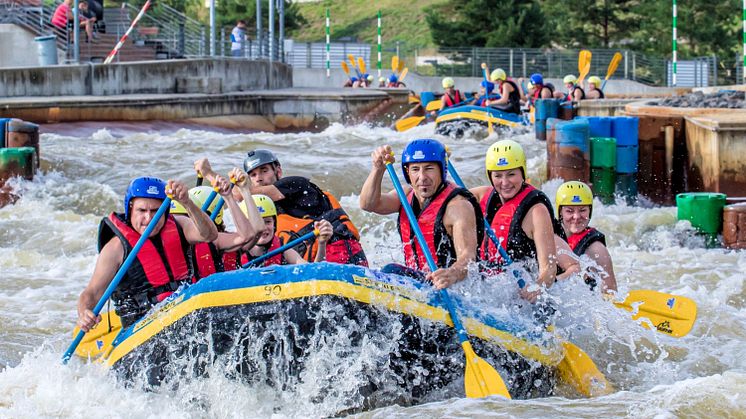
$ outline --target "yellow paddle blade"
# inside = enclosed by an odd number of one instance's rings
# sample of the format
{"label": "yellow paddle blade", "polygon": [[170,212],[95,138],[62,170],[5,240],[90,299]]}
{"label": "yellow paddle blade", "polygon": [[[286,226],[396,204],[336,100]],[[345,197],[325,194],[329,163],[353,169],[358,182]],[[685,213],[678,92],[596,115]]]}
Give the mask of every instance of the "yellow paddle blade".
{"label": "yellow paddle blade", "polygon": [[578,65],[578,72],[581,73],[585,67],[586,65],[590,65],[592,56],[592,53],[588,50],[581,50],[579,54]]}
{"label": "yellow paddle blade", "polygon": [[348,56],[347,56],[350,63],[351,68],[355,69],[357,68],[356,65],[355,58],[353,54],[348,54]]}
{"label": "yellow paddle blade", "polygon": [[410,94],[408,97],[408,103],[411,104],[416,104],[420,103],[420,97],[414,94]]}
{"label": "yellow paddle blade", "polygon": [[[102,313],[102,321],[92,330],[85,334],[75,351],[75,354],[81,357],[86,358],[90,357],[95,358],[102,354],[107,347],[110,346],[114,339],[121,330],[121,319],[112,311],[106,313]],[[80,329],[76,326],[73,331],[73,336],[76,336]]]}
{"label": "yellow paddle blade", "polygon": [[562,379],[573,386],[576,390],[587,397],[593,397],[605,395],[612,393],[614,389],[604,376],[598,369],[593,361],[587,354],[574,344],[566,341],[563,345],[565,356],[558,366],[558,371]]}
{"label": "yellow paddle blade", "polygon": [[618,52],[616,52],[613,57],[609,64],[605,78],[605,80],[607,80],[614,74],[618,67],[618,66],[622,59],[622,54]]}
{"label": "yellow paddle blade", "polygon": [[405,67],[405,61],[402,59],[400,59],[399,62],[397,69],[400,74],[403,74]]}
{"label": "yellow paddle blade", "polygon": [[[624,302],[613,303],[618,307],[634,313],[633,320],[640,318],[648,318],[658,331],[676,337],[686,336],[691,330],[696,320],[697,312],[697,306],[694,301],[686,297],[669,294],[651,290],[636,290],[630,292]],[[641,323],[645,328],[650,326],[646,323]]]}
{"label": "yellow paddle blade", "polygon": [[346,62],[344,61],[342,61],[341,64],[341,66],[344,72],[348,77],[349,75],[349,68]]}
{"label": "yellow paddle blade", "polygon": [[582,84],[583,81],[585,77],[586,77],[590,70],[590,62],[588,62],[585,66],[580,72],[577,83],[578,85]]}
{"label": "yellow paddle blade", "polygon": [[403,71],[400,72],[399,80],[397,81],[401,82],[405,78],[408,73],[408,68],[404,68]]}
{"label": "yellow paddle blade", "polygon": [[466,359],[465,379],[464,383],[466,396],[470,398],[482,398],[497,395],[510,399],[512,399],[503,380],[495,369],[489,364],[476,355],[469,341],[464,341],[462,345]]}
{"label": "yellow paddle blade", "polygon": [[395,125],[396,130],[400,132],[406,131],[415,127],[419,125],[422,121],[426,119],[425,117],[413,116],[415,117],[411,117],[405,118],[396,122]]}
{"label": "yellow paddle blade", "polygon": [[430,102],[429,102],[425,109],[428,111],[433,111],[440,110],[442,107],[442,101],[440,100],[434,100]]}
{"label": "yellow paddle blade", "polygon": [[363,57],[358,57],[357,62],[358,62],[358,66],[361,72],[362,73],[366,73],[366,65],[364,60]]}
{"label": "yellow paddle blade", "polygon": [[395,56],[392,56],[391,63],[391,68],[393,73],[398,74],[399,58],[396,54]]}

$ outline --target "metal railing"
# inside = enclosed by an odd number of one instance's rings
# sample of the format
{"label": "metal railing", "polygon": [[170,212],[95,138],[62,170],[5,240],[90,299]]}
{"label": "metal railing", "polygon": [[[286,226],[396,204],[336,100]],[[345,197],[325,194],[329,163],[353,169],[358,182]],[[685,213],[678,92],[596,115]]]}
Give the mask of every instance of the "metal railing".
{"label": "metal railing", "polygon": [[156,26],[164,32],[167,36],[161,38],[167,48],[180,56],[202,56],[207,54],[206,47],[206,27],[196,20],[191,18],[163,3],[160,3],[147,14],[151,17],[153,21],[157,22]]}

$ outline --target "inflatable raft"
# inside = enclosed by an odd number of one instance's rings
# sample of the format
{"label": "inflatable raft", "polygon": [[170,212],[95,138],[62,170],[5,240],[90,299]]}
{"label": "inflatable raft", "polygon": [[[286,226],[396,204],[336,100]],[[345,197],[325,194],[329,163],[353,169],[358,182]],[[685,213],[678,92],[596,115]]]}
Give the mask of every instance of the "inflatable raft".
{"label": "inflatable raft", "polygon": [[[351,265],[317,263],[303,265],[279,266],[214,274],[193,285],[184,287],[155,307],[142,319],[117,334],[116,323],[110,333],[90,342],[103,354],[100,359],[125,380],[155,385],[174,377],[196,377],[216,371],[250,382],[260,381],[285,389],[308,379],[307,369],[312,367],[318,373],[319,365],[337,357],[332,370],[351,360],[366,358],[365,366],[354,374],[361,384],[353,410],[397,404],[412,404],[431,399],[434,391],[451,397],[463,395],[464,357],[447,310],[431,287],[409,278]],[[567,378],[582,394],[600,394],[612,389],[585,354],[573,352],[538,325],[495,317],[468,305],[451,293],[477,354],[499,371],[514,399],[553,395],[557,376]],[[346,373],[336,370],[323,372],[323,376]],[[81,345],[78,352],[85,351],[86,345]]]}
{"label": "inflatable raft", "polygon": [[436,119],[436,127],[435,131],[437,134],[446,135],[457,138],[461,137],[466,133],[476,130],[484,130],[486,133],[490,126],[496,128],[501,127],[514,128],[528,125],[530,123],[521,115],[504,112],[494,108],[489,107],[467,106],[458,106],[441,111]]}

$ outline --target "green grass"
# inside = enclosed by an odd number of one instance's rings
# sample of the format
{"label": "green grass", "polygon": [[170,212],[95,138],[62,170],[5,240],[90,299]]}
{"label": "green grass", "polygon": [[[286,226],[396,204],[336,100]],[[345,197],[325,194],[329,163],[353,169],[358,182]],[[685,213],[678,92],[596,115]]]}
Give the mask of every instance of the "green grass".
{"label": "green grass", "polygon": [[445,4],[449,0],[422,0],[406,3],[401,0],[337,0],[295,4],[308,22],[303,28],[290,34],[293,39],[303,42],[316,42],[325,40],[325,8],[330,7],[331,19],[331,41],[346,37],[356,38],[358,42],[373,43],[377,42],[377,13],[380,8],[382,15],[382,35],[384,48],[392,48],[396,41],[400,41],[403,48],[425,47],[434,46],[429,28],[425,20],[425,10]]}

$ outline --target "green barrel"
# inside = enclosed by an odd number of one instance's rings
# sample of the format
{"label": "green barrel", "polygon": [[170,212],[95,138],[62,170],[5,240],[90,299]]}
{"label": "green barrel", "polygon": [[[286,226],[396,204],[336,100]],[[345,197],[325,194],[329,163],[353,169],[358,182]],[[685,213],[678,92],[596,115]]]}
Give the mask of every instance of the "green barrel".
{"label": "green barrel", "polygon": [[604,168],[609,168],[613,169],[616,167],[617,153],[616,138],[597,137],[593,137],[590,139],[591,147],[591,167]]}
{"label": "green barrel", "polygon": [[625,174],[621,173],[616,173],[616,193],[625,198],[627,205],[636,205],[638,200],[638,184],[636,176],[636,173]]}
{"label": "green barrel", "polygon": [[0,149],[0,182],[16,176],[21,176],[29,180],[33,179],[34,171],[36,167],[36,155],[34,147],[21,147],[17,148],[4,148]]}
{"label": "green barrel", "polygon": [[713,235],[718,233],[722,228],[723,209],[726,203],[726,195],[721,193],[708,193],[684,193],[678,194],[676,198],[679,220],[689,220],[693,227],[704,233]]}
{"label": "green barrel", "polygon": [[594,196],[599,198],[605,205],[609,205],[615,202],[614,198],[615,190],[616,174],[614,168],[609,168],[591,167],[591,185]]}

